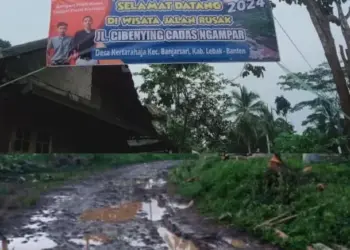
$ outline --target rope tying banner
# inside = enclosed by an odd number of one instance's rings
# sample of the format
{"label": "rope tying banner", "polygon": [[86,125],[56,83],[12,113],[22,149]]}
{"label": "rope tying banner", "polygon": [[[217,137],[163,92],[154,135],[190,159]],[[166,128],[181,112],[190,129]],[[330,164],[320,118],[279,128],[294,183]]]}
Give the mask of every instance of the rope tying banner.
{"label": "rope tying banner", "polygon": [[47,66],[43,67],[39,69],[28,73],[15,79],[9,81],[1,85],[0,84],[0,89],[5,87],[9,85],[17,82],[28,77],[37,73],[40,72],[46,68],[48,67],[45,67]]}

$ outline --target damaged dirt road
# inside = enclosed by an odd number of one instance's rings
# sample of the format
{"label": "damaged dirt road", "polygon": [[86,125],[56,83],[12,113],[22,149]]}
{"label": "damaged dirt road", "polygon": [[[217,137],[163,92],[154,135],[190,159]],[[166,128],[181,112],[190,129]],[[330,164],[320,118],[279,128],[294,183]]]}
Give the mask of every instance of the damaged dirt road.
{"label": "damaged dirt road", "polygon": [[26,211],[17,216],[10,218],[2,232],[9,238],[8,250],[40,250],[44,249],[67,250],[95,249],[112,250],[131,250],[135,249],[148,250],[162,250],[168,249],[175,250],[219,249],[223,250],[230,249],[277,249],[277,248],[262,244],[243,233],[217,226],[209,219],[198,216],[191,201],[184,201],[175,196],[169,195],[166,181],[168,170],[181,162],[178,161],[164,161],[132,165],[109,171],[99,175],[93,176],[77,184],[68,185],[48,194],[44,195],[35,209]]}

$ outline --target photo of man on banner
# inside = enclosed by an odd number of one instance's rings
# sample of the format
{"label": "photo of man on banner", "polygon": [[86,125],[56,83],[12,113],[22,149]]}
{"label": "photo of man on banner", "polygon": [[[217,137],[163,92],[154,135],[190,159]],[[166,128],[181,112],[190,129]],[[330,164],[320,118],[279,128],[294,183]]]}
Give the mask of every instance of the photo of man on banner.
{"label": "photo of man on banner", "polygon": [[58,35],[51,38],[49,38],[47,46],[47,60],[48,64],[55,66],[64,65],[70,65],[70,59],[72,58],[73,38],[67,35],[68,24],[64,22],[61,22],[57,23],[57,31]]}
{"label": "photo of man on banner", "polygon": [[110,11],[112,4],[112,0],[51,0],[51,13],[46,58],[47,66],[52,66],[56,67],[65,66],[91,66],[103,64],[123,64],[123,62],[119,60],[113,61],[112,62],[104,60],[93,58],[93,55],[95,48],[106,48],[106,45],[102,43],[95,43],[95,30],[99,29],[104,27],[104,21],[106,16]]}
{"label": "photo of man on banner", "polygon": [[89,66],[107,64],[114,64],[119,65],[124,63],[120,60],[95,60],[92,58],[93,48],[106,48],[105,44],[101,43],[95,43],[94,39],[95,37],[95,29],[92,28],[93,22],[93,18],[88,15],[82,18],[83,29],[76,32],[73,39],[73,49],[71,53],[75,61],[74,65],[81,66]]}
{"label": "photo of man on banner", "polygon": [[86,66],[97,65],[99,61],[92,59],[92,49],[98,46],[99,47],[104,47],[104,44],[95,44],[94,40],[95,34],[95,29],[92,28],[93,22],[93,18],[90,16],[84,16],[82,20],[83,25],[83,29],[76,32],[73,39],[73,50],[74,58],[76,58],[76,60],[75,64],[78,66]]}

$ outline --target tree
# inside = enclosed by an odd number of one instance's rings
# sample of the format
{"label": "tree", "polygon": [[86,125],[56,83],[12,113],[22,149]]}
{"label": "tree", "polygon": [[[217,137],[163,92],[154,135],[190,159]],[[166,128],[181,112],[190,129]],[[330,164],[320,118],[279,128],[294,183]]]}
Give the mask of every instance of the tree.
{"label": "tree", "polygon": [[[306,101],[301,101],[291,108],[291,112],[295,112],[307,107],[315,112],[319,112],[321,110],[325,110],[329,115],[334,114],[333,120],[334,119],[341,116],[340,112],[341,108],[339,104],[339,100],[334,83],[330,67],[327,63],[322,63],[317,67],[309,72],[303,73],[296,73],[299,80],[296,79],[292,74],[288,74],[280,77],[281,81],[276,84],[281,85],[281,89],[289,91],[294,90],[304,90],[309,91],[309,89],[305,89],[305,85],[313,91],[319,93],[314,99]],[[305,125],[310,124],[310,123],[306,122]]]}
{"label": "tree", "polygon": [[274,117],[272,110],[268,110],[270,109],[266,106],[268,105],[263,105],[261,108],[259,120],[261,122],[259,123],[263,134],[265,135],[267,148],[267,152],[270,153],[271,153],[271,143],[270,139],[274,134],[275,130]]}
{"label": "tree", "polygon": [[293,134],[295,132],[294,129],[293,125],[292,125],[284,119],[279,117],[274,121],[274,130],[275,136],[277,136],[282,133]]}
{"label": "tree", "polygon": [[291,103],[282,95],[275,98],[276,109],[276,113],[279,115],[281,114],[286,120],[286,116],[289,111],[290,111],[291,107]]}
{"label": "tree", "polygon": [[319,65],[315,68],[308,72],[299,72],[280,76],[281,81],[277,83],[281,88],[282,90],[289,91],[300,90],[317,92],[318,93],[326,96],[329,94],[336,95],[336,89],[333,78],[331,69],[328,63],[324,62]]}
{"label": "tree", "polygon": [[223,98],[219,106],[215,107],[210,107],[212,108],[211,112],[207,112],[203,113],[202,120],[199,122],[203,125],[200,127],[198,127],[198,132],[203,138],[206,143],[206,147],[211,150],[220,151],[224,150],[225,144],[227,144],[227,136],[228,132],[232,126],[230,121],[225,118],[225,114],[228,112],[230,100],[229,96],[223,95],[220,97]]}
{"label": "tree", "polygon": [[318,96],[313,99],[306,101],[301,101],[291,108],[291,112],[296,112],[306,107],[310,109],[312,113],[303,121],[302,126],[308,126],[305,131],[308,131],[307,135],[310,136],[312,131],[313,136],[318,137],[317,144],[330,145],[332,148],[336,143],[346,149],[343,133],[344,129],[344,118],[341,113],[341,108],[339,104],[339,99],[334,86],[332,75],[330,67],[326,63],[322,63],[317,68],[305,73],[297,73],[299,80],[297,80],[290,74],[279,77],[282,81],[278,83],[283,90],[305,90],[305,84],[314,91],[318,92]]}
{"label": "tree", "polygon": [[263,77],[264,77],[264,71],[266,70],[265,67],[261,66],[254,66],[248,63],[247,62],[244,66],[243,70],[241,75],[243,78],[249,76],[251,74],[252,74],[258,78]]}
{"label": "tree", "polygon": [[264,105],[261,110],[260,113],[258,124],[258,131],[260,131],[259,135],[261,136],[265,136],[266,144],[266,148],[268,153],[271,153],[271,146],[276,137],[277,137],[282,133],[292,134],[294,131],[293,126],[284,119],[280,117],[275,118],[274,114],[272,109],[269,109],[267,105]]}
{"label": "tree", "polygon": [[311,125],[330,137],[335,137],[342,134],[340,133],[343,129],[340,123],[341,118],[339,112],[333,112],[328,103],[322,102],[320,104],[316,106],[311,114],[307,116],[305,120],[302,123],[302,125]]}
{"label": "tree", "polygon": [[349,81],[350,83],[350,26],[348,22],[348,20],[350,17],[350,7],[345,15],[342,4],[346,2],[346,0],[344,1],[336,0],[334,2],[336,6],[338,14],[337,18],[333,13],[330,15],[330,21],[338,25],[341,29],[347,47],[345,50],[342,45],[339,45],[340,52],[341,58],[345,66],[345,71]]}
{"label": "tree", "polygon": [[231,92],[232,102],[230,106],[231,111],[227,113],[227,117],[233,117],[234,119],[233,125],[236,132],[241,140],[242,138],[248,149],[249,155],[252,151],[252,148],[251,148],[253,140],[257,138],[257,123],[259,119],[259,115],[261,111],[265,104],[259,99],[259,95],[254,92],[248,91],[246,87],[239,86],[239,90],[234,90]]}
{"label": "tree", "polygon": [[[339,98],[341,107],[344,113],[350,118],[350,96],[344,72],[342,69],[340,61],[338,57],[335,43],[330,28],[330,23],[334,23],[340,26],[347,44],[347,59],[349,59],[350,39],[350,29],[347,20],[350,16],[350,13],[344,14],[342,10],[340,11],[343,2],[339,0],[330,0],[326,1],[322,0],[284,0],[289,4],[295,3],[306,6],[309,15],[318,35],[324,50],[326,58],[331,70],[335,85]],[[336,4],[338,11],[338,17],[335,16],[333,10],[332,4]],[[346,128],[348,132],[350,121],[346,118]],[[342,49],[341,47],[342,54],[345,54]],[[347,64],[346,68],[350,72]]]}
{"label": "tree", "polygon": [[10,47],[11,47],[11,43],[8,41],[1,39],[0,40],[0,49],[4,49]]}
{"label": "tree", "polygon": [[288,74],[280,77],[281,81],[276,84],[281,85],[281,89],[288,91],[299,90],[304,90],[309,91],[309,89],[305,89],[305,85],[313,91],[319,93],[314,99],[306,101],[301,101],[291,108],[291,112],[295,112],[307,107],[312,110],[321,109],[325,109],[328,113],[332,113],[336,115],[340,115],[341,108],[339,105],[339,101],[334,84],[330,67],[326,63],[322,63],[317,67],[309,72],[301,73],[296,73],[298,79],[294,78],[292,74]]}
{"label": "tree", "polygon": [[295,134],[281,133],[274,141],[274,150],[281,153],[315,153],[313,152],[321,153],[326,151],[323,148],[321,151],[319,146],[323,146],[319,142],[319,138],[315,133],[311,134],[302,134],[304,135]]}
{"label": "tree", "polygon": [[168,114],[168,120],[165,126],[168,136],[177,144],[181,151],[189,151],[191,148],[202,149],[206,147],[209,139],[218,140],[225,129],[226,123],[222,121],[225,110],[224,106],[228,97],[222,91],[226,85],[234,85],[233,82],[215,73],[213,67],[207,64],[180,64],[176,65],[152,65],[147,68],[142,69],[138,74],[143,78],[143,82],[139,90],[147,95],[143,101],[147,104],[153,104]]}

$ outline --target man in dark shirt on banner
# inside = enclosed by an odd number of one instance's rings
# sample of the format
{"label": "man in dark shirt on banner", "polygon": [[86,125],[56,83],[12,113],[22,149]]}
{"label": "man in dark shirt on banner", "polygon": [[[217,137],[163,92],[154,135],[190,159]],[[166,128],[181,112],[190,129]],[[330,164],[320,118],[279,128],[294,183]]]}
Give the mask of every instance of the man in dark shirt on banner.
{"label": "man in dark shirt on banner", "polygon": [[84,29],[76,32],[75,36],[74,37],[74,49],[77,54],[78,52],[78,57],[75,65],[84,66],[94,65],[99,64],[97,60],[92,59],[92,49],[95,48],[95,44],[94,39],[95,35],[95,31],[96,30],[92,29],[93,19],[91,16],[86,16],[82,19],[83,23]]}

